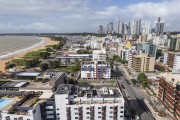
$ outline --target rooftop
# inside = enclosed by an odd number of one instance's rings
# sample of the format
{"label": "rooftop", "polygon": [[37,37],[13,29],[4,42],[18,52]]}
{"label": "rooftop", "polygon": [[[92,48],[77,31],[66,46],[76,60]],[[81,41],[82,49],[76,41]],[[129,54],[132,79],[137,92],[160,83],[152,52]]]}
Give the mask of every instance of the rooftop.
{"label": "rooftop", "polygon": [[119,89],[115,88],[110,88],[106,87],[96,88],[92,86],[83,87],[79,87],[78,85],[60,84],[62,85],[59,85],[58,90],[57,88],[56,94],[62,94],[77,95],[77,97],[93,98],[121,98],[122,96],[122,95]]}
{"label": "rooftop", "polygon": [[159,77],[162,77],[168,82],[174,86],[178,83],[180,83],[180,74],[166,73],[163,73],[159,74]]}
{"label": "rooftop", "polygon": [[21,73],[17,73],[16,76],[22,76],[23,77],[28,76],[29,77],[30,76],[35,77],[41,74],[38,72],[19,72]]}
{"label": "rooftop", "polygon": [[23,90],[32,90],[30,91],[37,90],[52,90],[53,86],[50,86],[48,82],[44,83],[40,82],[33,82],[29,84],[25,87],[21,88],[21,92]]}

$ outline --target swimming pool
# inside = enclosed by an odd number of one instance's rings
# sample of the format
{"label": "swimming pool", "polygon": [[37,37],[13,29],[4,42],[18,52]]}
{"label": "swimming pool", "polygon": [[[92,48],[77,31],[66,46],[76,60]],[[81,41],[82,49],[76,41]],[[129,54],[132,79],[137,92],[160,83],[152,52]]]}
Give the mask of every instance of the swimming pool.
{"label": "swimming pool", "polygon": [[13,99],[0,99],[0,109],[4,108],[6,106],[13,101],[11,100]]}

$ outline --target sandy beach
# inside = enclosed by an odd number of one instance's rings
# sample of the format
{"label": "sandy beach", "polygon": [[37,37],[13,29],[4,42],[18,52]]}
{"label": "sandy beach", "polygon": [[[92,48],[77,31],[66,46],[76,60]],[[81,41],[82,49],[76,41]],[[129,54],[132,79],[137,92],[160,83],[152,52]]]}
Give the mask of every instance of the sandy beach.
{"label": "sandy beach", "polygon": [[39,50],[39,49],[43,49],[47,47],[44,46],[50,45],[54,45],[60,43],[57,41],[52,41],[50,38],[46,37],[41,38],[43,39],[42,42],[28,48],[23,50],[18,51],[7,56],[5,59],[1,60],[0,61],[0,71],[5,72],[6,72],[5,69],[5,64],[13,59],[17,59],[23,57],[26,53]]}

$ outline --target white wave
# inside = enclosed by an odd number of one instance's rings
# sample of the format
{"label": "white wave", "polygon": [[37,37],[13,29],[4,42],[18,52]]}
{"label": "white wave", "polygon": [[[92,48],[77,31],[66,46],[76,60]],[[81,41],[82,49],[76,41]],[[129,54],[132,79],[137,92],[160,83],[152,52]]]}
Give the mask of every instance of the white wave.
{"label": "white wave", "polygon": [[29,50],[30,50],[39,46],[46,43],[48,41],[43,38],[39,38],[42,40],[38,43],[34,44],[34,45],[27,48],[21,49],[13,52],[9,52],[6,54],[0,56],[0,60],[3,60],[8,59],[8,58],[16,55],[26,51]]}

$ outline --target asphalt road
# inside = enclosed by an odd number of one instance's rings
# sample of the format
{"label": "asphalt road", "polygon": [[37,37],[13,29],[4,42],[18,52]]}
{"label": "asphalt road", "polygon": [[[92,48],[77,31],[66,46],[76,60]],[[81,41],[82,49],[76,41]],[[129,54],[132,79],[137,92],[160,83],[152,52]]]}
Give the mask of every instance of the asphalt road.
{"label": "asphalt road", "polygon": [[121,71],[119,65],[118,67],[117,74],[120,79],[118,81],[122,83],[124,85],[126,94],[129,96],[130,96],[129,105],[127,108],[130,109],[132,108],[136,110],[137,113],[141,120],[155,120],[155,119],[146,105],[143,100],[144,98],[144,97],[139,95],[135,89],[137,88],[133,88],[133,87],[125,78]]}

